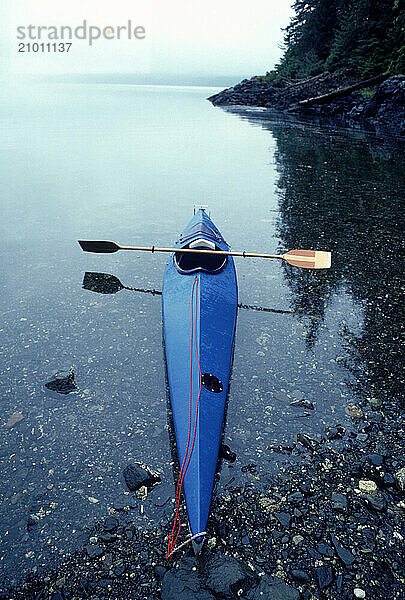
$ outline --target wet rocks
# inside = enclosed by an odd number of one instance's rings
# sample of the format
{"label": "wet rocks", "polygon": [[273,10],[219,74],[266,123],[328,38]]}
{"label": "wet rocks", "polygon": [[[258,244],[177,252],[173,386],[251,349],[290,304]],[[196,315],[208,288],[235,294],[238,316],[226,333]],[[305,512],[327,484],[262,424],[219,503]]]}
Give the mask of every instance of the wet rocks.
{"label": "wet rocks", "polygon": [[131,463],[124,468],[123,474],[124,480],[130,491],[135,491],[141,488],[142,486],[151,487],[160,480],[159,476],[147,470],[142,466],[137,463]]}
{"label": "wet rocks", "polygon": [[355,558],[349,550],[342,545],[334,534],[331,534],[330,537],[333,545],[340,560],[344,563],[346,567],[350,568],[354,562]]}
{"label": "wet rocks", "polygon": [[316,582],[320,590],[324,590],[332,584],[333,580],[333,572],[331,567],[323,565],[315,568],[314,570]]}
{"label": "wet rocks", "polygon": [[402,467],[402,468],[395,472],[394,477],[396,483],[400,491],[405,491],[405,467]]}
{"label": "wet rocks", "polygon": [[59,393],[64,394],[68,394],[77,389],[77,385],[75,381],[73,366],[68,369],[64,370],[54,373],[52,380],[45,384],[46,388]]}
{"label": "wet rocks", "polygon": [[375,492],[371,494],[362,494],[361,497],[364,502],[368,506],[373,510],[379,512],[384,512],[387,508],[387,502],[383,495],[379,492]]}
{"label": "wet rocks", "polygon": [[103,530],[106,532],[113,532],[117,529],[119,525],[119,521],[116,517],[112,516],[108,516],[105,520],[103,526]]}
{"label": "wet rocks", "polygon": [[343,494],[335,492],[333,492],[331,498],[332,504],[332,508],[340,512],[343,512],[347,510],[347,497]]}
{"label": "wet rocks", "polygon": [[377,491],[377,485],[374,481],[368,480],[360,480],[358,486],[359,484],[359,490],[364,493],[371,494]]}
{"label": "wet rocks", "polygon": [[10,428],[22,420],[23,420],[24,416],[20,412],[16,412],[12,414],[7,421],[4,426],[6,428]]}
{"label": "wet rocks", "polygon": [[161,600],[215,600],[215,596],[210,591],[203,587],[197,573],[183,568],[173,569],[165,574],[163,578],[161,592]]}
{"label": "wet rocks", "polygon": [[245,596],[247,600],[299,600],[300,594],[298,590],[291,586],[281,579],[277,577],[263,576],[260,580],[259,584],[248,591]]}
{"label": "wet rocks", "polygon": [[306,399],[300,399],[294,401],[290,403],[290,406],[304,408],[307,410],[313,410],[315,409],[314,404],[310,401]]}
{"label": "wet rocks", "polygon": [[317,544],[317,551],[324,556],[329,557],[333,557],[334,555],[334,551],[332,547],[325,543],[321,543]]}
{"label": "wet rocks", "polygon": [[90,558],[100,557],[103,553],[103,549],[99,546],[95,544],[87,544],[86,549],[87,553]]}
{"label": "wet rocks", "polygon": [[283,512],[275,512],[274,515],[277,520],[282,526],[283,528],[287,530],[290,528],[291,520],[291,516],[289,513]]}
{"label": "wet rocks", "polygon": [[236,458],[236,453],[231,450],[229,446],[225,444],[221,444],[220,451],[220,458],[227,461],[231,463],[235,462]]}
{"label": "wet rocks", "polygon": [[29,532],[36,528],[39,522],[39,517],[33,514],[30,514],[27,521],[27,531]]}
{"label": "wet rocks", "polygon": [[371,464],[372,465],[377,466],[381,466],[383,463],[383,458],[380,454],[374,453],[366,456],[364,460]]}
{"label": "wet rocks", "polygon": [[214,554],[208,556],[203,565],[200,573],[205,586],[217,596],[221,596],[225,598],[234,598],[237,591],[252,586],[253,574],[243,562],[237,560],[233,557],[221,554]]}
{"label": "wet rocks", "polygon": [[290,573],[292,578],[299,583],[310,583],[311,579],[309,575],[304,571],[300,569],[291,569]]}
{"label": "wet rocks", "polygon": [[381,127],[386,127],[395,131],[400,135],[405,135],[405,75],[395,75],[382,82],[373,96],[368,99],[358,92],[353,92],[342,97],[331,98],[328,103],[313,104],[306,107],[298,105],[299,101],[319,96],[357,82],[344,71],[337,71],[333,73],[325,72],[310,78],[304,78],[298,81],[290,81],[284,78],[262,77],[258,76],[243,81],[208,98],[215,105],[227,106],[231,105],[265,107],[309,115],[322,116],[334,116],[343,117],[349,124],[368,123]]}

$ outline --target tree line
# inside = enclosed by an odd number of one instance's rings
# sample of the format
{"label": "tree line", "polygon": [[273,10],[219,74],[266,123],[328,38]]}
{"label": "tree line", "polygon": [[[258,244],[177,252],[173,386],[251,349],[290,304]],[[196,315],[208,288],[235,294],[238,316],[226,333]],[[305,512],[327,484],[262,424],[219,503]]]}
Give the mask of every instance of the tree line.
{"label": "tree line", "polygon": [[285,47],[284,56],[271,74],[278,77],[301,78],[316,75],[324,71],[335,71],[341,68],[363,79],[383,73],[405,73],[405,13],[403,0],[294,0],[293,7],[295,14],[286,29],[284,39]]}

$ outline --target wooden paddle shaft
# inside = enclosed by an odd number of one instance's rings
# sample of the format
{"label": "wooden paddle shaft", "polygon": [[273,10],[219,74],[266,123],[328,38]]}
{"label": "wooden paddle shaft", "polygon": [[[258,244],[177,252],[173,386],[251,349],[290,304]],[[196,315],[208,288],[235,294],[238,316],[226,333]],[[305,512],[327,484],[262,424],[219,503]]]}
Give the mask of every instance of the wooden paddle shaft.
{"label": "wooden paddle shaft", "polygon": [[[210,254],[230,256],[252,257],[273,258],[283,259],[285,255],[276,255],[255,253],[243,252],[234,252],[218,250],[209,250],[185,248],[175,248],[153,247],[119,246],[119,249],[124,250],[146,251],[155,252],[164,252],[171,253],[175,252],[200,254]],[[313,260],[313,258],[309,259],[306,260]]]}

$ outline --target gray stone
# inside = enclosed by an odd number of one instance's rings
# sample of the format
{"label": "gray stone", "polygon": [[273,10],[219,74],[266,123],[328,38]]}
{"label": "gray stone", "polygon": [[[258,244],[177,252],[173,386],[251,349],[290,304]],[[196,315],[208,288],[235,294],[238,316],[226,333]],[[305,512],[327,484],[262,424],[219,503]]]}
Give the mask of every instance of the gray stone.
{"label": "gray stone", "polygon": [[376,492],[372,494],[362,494],[361,497],[370,508],[377,512],[381,512],[385,511],[387,507],[387,503],[384,497],[380,492]]}
{"label": "gray stone", "polygon": [[394,478],[396,483],[398,487],[401,491],[405,491],[405,467],[403,467],[397,471],[394,475]]}
{"label": "gray stone", "polygon": [[282,526],[287,530],[290,528],[291,521],[291,517],[289,513],[283,512],[275,512],[274,515],[275,517]]}
{"label": "gray stone", "polygon": [[304,571],[300,569],[291,569],[291,577],[296,581],[302,583],[310,583],[311,579],[309,575]]}
{"label": "gray stone", "polygon": [[341,560],[345,565],[345,566],[350,568],[355,560],[355,558],[349,550],[342,545],[341,545],[339,541],[334,534],[330,534],[331,540],[335,548],[337,554]]}
{"label": "gray stone", "polygon": [[116,517],[112,516],[108,516],[104,521],[103,530],[107,532],[113,532],[117,529],[119,525],[119,521]]}
{"label": "gray stone", "polygon": [[342,511],[342,512],[347,510],[347,499],[345,495],[340,493],[334,492],[333,492],[331,497],[332,503],[332,508],[338,511]]}
{"label": "gray stone", "polygon": [[86,547],[86,549],[87,553],[90,558],[94,558],[102,555],[103,554],[103,550],[98,545],[88,544]]}
{"label": "gray stone", "polygon": [[314,571],[317,584],[320,590],[325,589],[330,586],[333,581],[333,572],[331,567],[327,566],[320,566],[316,568],[315,567]]}
{"label": "gray stone", "polygon": [[329,557],[331,557],[330,558],[334,556],[334,551],[332,547],[325,543],[322,542],[317,544],[317,551],[324,556]]}

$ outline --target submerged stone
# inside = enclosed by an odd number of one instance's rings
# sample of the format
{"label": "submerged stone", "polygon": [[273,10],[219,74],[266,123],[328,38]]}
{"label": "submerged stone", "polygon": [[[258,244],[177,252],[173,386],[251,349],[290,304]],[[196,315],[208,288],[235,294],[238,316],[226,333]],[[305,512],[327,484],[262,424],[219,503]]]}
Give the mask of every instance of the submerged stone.
{"label": "submerged stone", "polygon": [[74,371],[72,366],[67,370],[63,370],[54,374],[53,378],[47,383],[45,385],[46,388],[59,393],[64,394],[68,394],[78,388],[74,378]]}
{"label": "submerged stone", "polygon": [[160,480],[159,476],[151,473],[136,463],[131,463],[123,470],[123,476],[126,483],[130,491],[135,491],[143,486],[150,487],[155,483]]}

